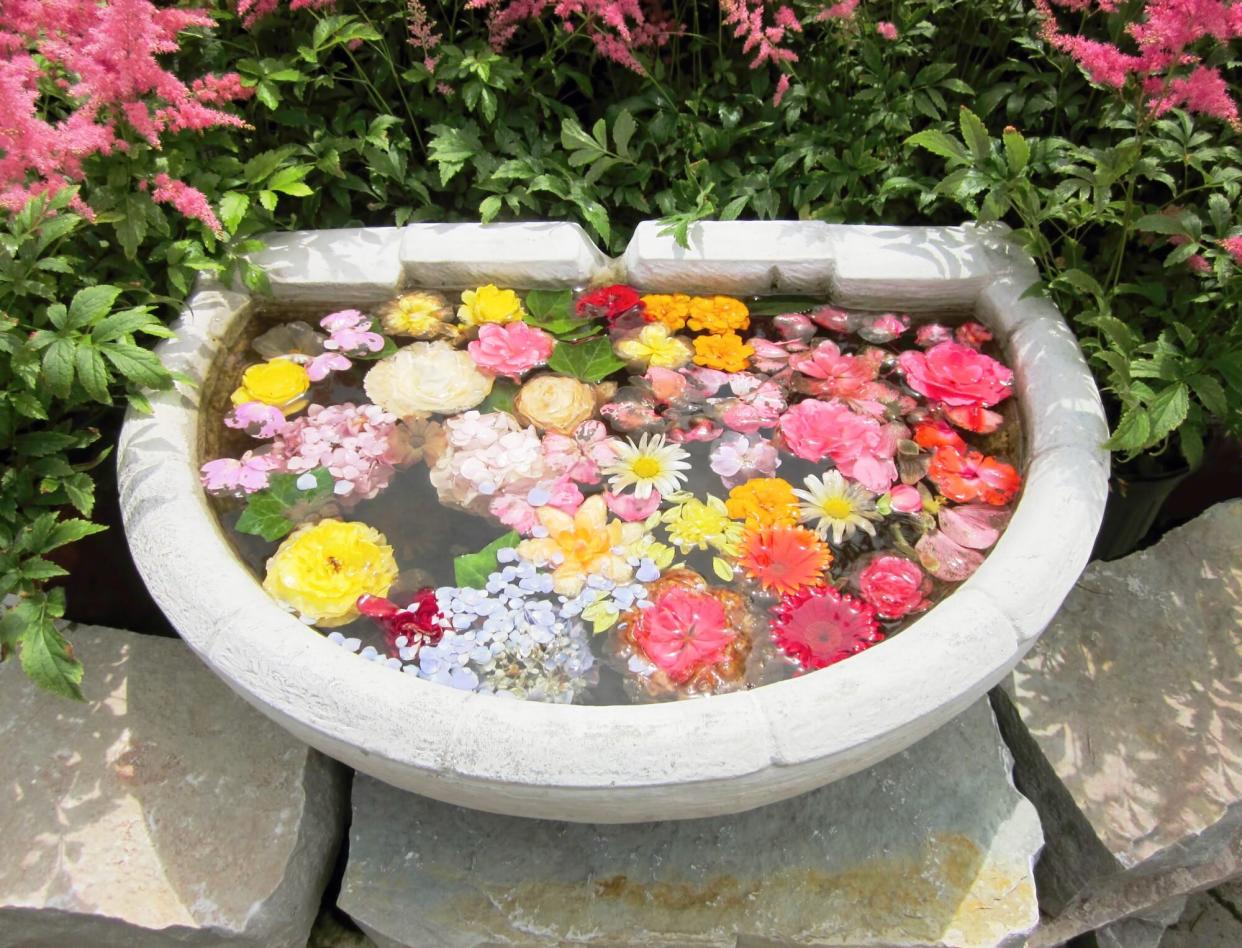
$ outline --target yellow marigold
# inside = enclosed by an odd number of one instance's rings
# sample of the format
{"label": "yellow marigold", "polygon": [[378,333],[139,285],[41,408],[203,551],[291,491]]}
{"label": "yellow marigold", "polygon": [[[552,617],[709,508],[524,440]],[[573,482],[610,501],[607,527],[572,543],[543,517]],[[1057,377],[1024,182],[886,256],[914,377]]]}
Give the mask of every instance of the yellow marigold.
{"label": "yellow marigold", "polygon": [[741,300],[725,296],[713,296],[711,297],[697,297],[690,301],[688,324],[691,330],[713,333],[723,333],[735,330],[746,330],[750,324],[748,308]]}
{"label": "yellow marigold", "polygon": [[291,414],[303,408],[307,403],[303,397],[312,383],[306,369],[301,365],[288,359],[278,358],[251,366],[243,373],[241,384],[231,395],[231,400],[234,405],[254,401],[278,407],[286,414]]}
{"label": "yellow marigold", "polygon": [[718,498],[710,495],[703,501],[688,495],[679,495],[681,501],[661,514],[661,519],[666,526],[669,539],[684,555],[693,549],[706,550],[709,546],[725,556],[737,556],[744,531],[744,525],[731,520],[724,502]]}
{"label": "yellow marigold", "polygon": [[681,337],[671,335],[669,329],[660,322],[646,324],[636,335],[617,342],[614,347],[618,356],[628,361],[642,363],[646,365],[674,369],[686,364],[690,361],[692,354],[691,349]]}
{"label": "yellow marigold", "polygon": [[743,521],[748,528],[755,530],[772,526],[794,526],[799,520],[799,504],[791,485],[782,478],[754,478],[731,489],[726,504],[729,515],[734,519]]}
{"label": "yellow marigold", "polygon": [[526,315],[521,301],[516,293],[510,289],[501,289],[493,284],[487,284],[476,289],[463,291],[461,295],[462,304],[457,311],[458,320],[465,326],[472,326],[483,323],[507,323],[523,319]]}
{"label": "yellow marigold", "polygon": [[664,325],[672,332],[684,328],[690,313],[691,298],[685,294],[655,294],[642,297],[646,314],[655,321]]}
{"label": "yellow marigold", "polygon": [[749,358],[754,352],[753,347],[743,342],[740,336],[733,332],[727,332],[717,335],[700,336],[694,339],[694,362],[699,365],[728,372],[740,372],[747,368]]}
{"label": "yellow marigold", "polygon": [[393,335],[412,337],[418,339],[430,339],[442,336],[451,336],[456,328],[447,322],[452,316],[452,309],[442,294],[426,291],[415,291],[403,295],[383,305],[377,312],[385,331]]}
{"label": "yellow marigold", "polygon": [[385,596],[397,577],[398,571],[392,548],[381,533],[364,523],[326,519],[317,523],[304,525],[287,537],[267,563],[263,586],[275,599],[304,618],[324,627],[344,625],[358,617],[356,602],[361,595]]}

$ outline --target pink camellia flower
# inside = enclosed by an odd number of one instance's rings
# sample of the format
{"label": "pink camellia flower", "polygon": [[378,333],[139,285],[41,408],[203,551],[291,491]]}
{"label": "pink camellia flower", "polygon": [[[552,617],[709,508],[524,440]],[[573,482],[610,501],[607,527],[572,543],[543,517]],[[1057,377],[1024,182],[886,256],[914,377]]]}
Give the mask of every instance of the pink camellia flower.
{"label": "pink camellia flower", "polygon": [[943,342],[952,340],[953,334],[949,328],[939,323],[930,323],[920,326],[916,331],[915,338],[916,344],[922,348],[929,348]]}
{"label": "pink camellia flower", "polygon": [[311,358],[306,364],[307,375],[313,383],[321,381],[334,371],[346,371],[353,365],[350,360],[338,352],[327,352]]}
{"label": "pink camellia flower", "polygon": [[249,401],[237,405],[224,417],[224,423],[227,427],[242,430],[253,437],[266,439],[276,436],[286,428],[287,420],[284,414],[278,407],[257,401]]}
{"label": "pink camellia flower", "polygon": [[781,339],[787,342],[806,342],[814,336],[816,329],[815,325],[808,316],[801,314],[789,313],[775,316],[772,321],[773,325]]}
{"label": "pink camellia flower", "polygon": [[255,455],[247,451],[240,459],[222,458],[207,462],[200,469],[201,482],[206,492],[220,496],[242,496],[268,487],[270,474],[276,466],[270,455]]}
{"label": "pink camellia flower", "polygon": [[748,340],[748,344],[755,350],[750,363],[758,372],[777,373],[788,365],[793,354],[806,351],[806,343],[798,339],[792,339],[779,343],[755,337]]}
{"label": "pink camellia flower", "polygon": [[730,382],[731,377],[730,373],[710,368],[696,366],[684,370],[683,374],[699,391],[705,397],[713,396],[722,387]]}
{"label": "pink camellia flower", "polygon": [[635,642],[645,656],[674,682],[679,684],[689,680],[697,672],[722,660],[737,633],[728,626],[724,607],[718,599],[708,593],[674,587],[660,595],[649,608],[642,611],[632,633]]}
{"label": "pink camellia flower", "polygon": [[734,430],[748,434],[763,428],[775,426],[787,405],[784,392],[778,383],[750,373],[734,373],[729,380],[730,388],[737,397],[733,399],[722,399],[715,403],[723,423]]}
{"label": "pink camellia flower", "polygon": [[873,559],[860,573],[857,581],[862,598],[874,607],[878,616],[885,619],[897,619],[914,612],[926,610],[931,604],[927,597],[932,588],[931,580],[918,565],[903,557],[892,555],[881,555]]}
{"label": "pink camellia flower", "polygon": [[553,337],[544,331],[520,321],[505,324],[487,323],[479,327],[478,338],[468,344],[467,350],[478,367],[487,373],[504,376],[516,380],[536,366],[544,364],[550,356],[555,344]]}
{"label": "pink camellia flower", "polygon": [[607,508],[620,519],[627,522],[643,521],[658,509],[662,500],[661,493],[653,489],[648,497],[640,500],[631,493],[616,493],[606,490],[603,495]]}
{"label": "pink camellia flower", "polygon": [[993,335],[987,327],[975,321],[969,321],[958,326],[954,332],[954,337],[957,342],[978,350],[982,345],[993,339]]}
{"label": "pink camellia flower", "polygon": [[905,333],[911,324],[909,315],[888,313],[866,320],[858,330],[858,334],[867,341],[880,344],[889,342]]}
{"label": "pink camellia flower", "polygon": [[881,21],[876,24],[876,32],[884,39],[888,41],[894,41],[899,37],[899,32],[896,26],[892,23],[888,21]]}
{"label": "pink camellia flower", "polygon": [[925,353],[911,350],[902,352],[898,358],[899,365],[905,374],[907,384],[918,393],[952,407],[989,407],[1010,396],[1013,379],[1013,372],[994,359],[958,342],[945,342],[936,345]]}
{"label": "pink camellia flower", "polygon": [[599,410],[601,415],[620,433],[631,433],[660,424],[661,420],[654,407],[641,401],[614,401],[602,405]]}
{"label": "pink camellia flower", "polygon": [[809,313],[808,318],[823,328],[838,332],[845,333],[850,331],[852,320],[848,312],[829,306],[822,306]]}
{"label": "pink camellia flower", "polygon": [[858,394],[860,389],[876,377],[876,367],[870,361],[853,355],[842,354],[839,347],[833,341],[824,341],[809,352],[791,355],[789,359],[790,366],[799,373],[826,382],[819,394],[829,397],[834,395],[849,396]]}
{"label": "pink camellia flower", "polygon": [[710,419],[701,417],[693,420],[688,427],[674,427],[667,432],[669,441],[679,444],[694,442],[711,442],[720,436],[724,429]]}
{"label": "pink camellia flower", "polygon": [[725,434],[714,444],[710,454],[710,466],[713,472],[720,476],[725,487],[731,488],[755,477],[772,477],[780,463],[779,452],[771,442],[759,436],[730,432]]}
{"label": "pink camellia flower", "polygon": [[595,456],[607,456],[606,464],[612,459],[613,455],[610,449],[605,449],[605,455],[588,453],[588,447],[592,446],[593,442],[579,440],[577,430],[572,437],[549,431],[544,433],[541,444],[545,472],[556,477],[567,476],[579,483],[596,484],[600,479],[599,467]]}
{"label": "pink camellia flower", "polygon": [[896,484],[889,490],[889,500],[892,510],[901,513],[916,513],[922,510],[923,506],[922,498],[916,487],[904,484]]}
{"label": "pink camellia flower", "polygon": [[787,446],[795,455],[806,460],[817,461],[830,457],[844,476],[853,479],[875,493],[885,493],[897,478],[897,469],[894,460],[898,440],[897,429],[882,424],[875,418],[854,413],[843,402],[808,399],[793,406],[780,417],[780,432]]}

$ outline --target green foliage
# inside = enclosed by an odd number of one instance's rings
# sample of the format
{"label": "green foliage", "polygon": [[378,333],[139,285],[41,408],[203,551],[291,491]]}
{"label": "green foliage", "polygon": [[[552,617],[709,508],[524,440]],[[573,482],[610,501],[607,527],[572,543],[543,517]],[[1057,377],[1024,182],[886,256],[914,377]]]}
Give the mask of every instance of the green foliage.
{"label": "green foliage", "polygon": [[516,546],[521,540],[520,535],[514,531],[509,531],[490,543],[478,552],[459,556],[454,559],[455,584],[462,587],[482,588],[486,585],[488,576],[498,568],[497,554],[500,550]]}
{"label": "green foliage", "polygon": [[[280,539],[292,531],[297,523],[305,520],[309,514],[332,499],[334,481],[329,471],[323,467],[303,475],[275,474],[269,478],[269,486],[248,496],[246,505],[235,526],[239,532],[256,535],[269,542]],[[303,477],[310,477],[314,483],[305,488],[297,485]]]}
{"label": "green foliage", "polygon": [[624,367],[625,363],[614,354],[611,340],[604,338],[595,338],[577,343],[562,343],[557,345],[548,361],[549,368],[589,383],[599,383],[615,372]]}

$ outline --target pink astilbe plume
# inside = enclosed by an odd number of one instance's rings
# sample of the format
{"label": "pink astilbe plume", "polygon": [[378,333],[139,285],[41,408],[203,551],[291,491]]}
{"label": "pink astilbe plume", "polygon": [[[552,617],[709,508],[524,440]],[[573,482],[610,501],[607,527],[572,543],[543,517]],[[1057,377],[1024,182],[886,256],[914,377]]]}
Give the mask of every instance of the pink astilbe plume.
{"label": "pink astilbe plume", "polygon": [[[215,107],[248,94],[236,74],[204,76],[188,85],[161,64],[158,57],[179,51],[179,33],[192,27],[211,28],[214,22],[205,10],[157,7],[149,0],[7,0],[0,5],[0,150],[0,208],[15,210],[35,194],[53,192],[86,178],[85,162],[91,157],[129,149],[136,136],[158,149],[164,134],[226,126],[243,127],[241,118]],[[180,210],[218,229],[218,223],[201,193],[164,175],[155,192]]]}
{"label": "pink astilbe plume", "polygon": [[152,199],[158,203],[165,203],[174,207],[186,217],[199,220],[218,234],[222,234],[222,228],[206,196],[199,190],[181,181],[170,178],[166,173],[157,173],[154,179],[155,188],[152,192]]}
{"label": "pink astilbe plume", "polygon": [[[281,0],[236,0],[236,7],[238,14],[242,17],[243,25],[249,28],[266,16],[274,12],[279,8]],[[335,5],[335,0],[289,0],[289,10],[296,11],[302,9],[310,9],[317,10],[331,7]]]}
{"label": "pink astilbe plume", "polygon": [[407,27],[410,45],[422,52],[424,59],[424,66],[430,71],[434,71],[438,58],[434,52],[443,39],[435,28],[435,23],[431,18],[422,0],[407,0]]}
{"label": "pink astilbe plume", "polygon": [[794,51],[781,45],[786,41],[788,34],[801,32],[802,27],[791,8],[783,4],[772,9],[766,0],[720,0],[726,24],[733,27],[735,36],[744,40],[743,53],[755,55],[750,64],[752,70],[766,63],[796,62],[799,58]]}
{"label": "pink astilbe plume", "polygon": [[[1242,3],[1237,0],[1147,0],[1138,19],[1127,24],[1125,31],[1134,45],[1134,51],[1123,50],[1117,43],[1062,32],[1052,4],[1087,14],[1090,10],[1091,0],[1033,0],[1043,19],[1043,35],[1050,45],[1072,57],[1094,83],[1120,90],[1133,80],[1144,94],[1144,104],[1150,115],[1158,116],[1173,108],[1210,116],[1239,127],[1239,109],[1219,68],[1206,64],[1205,57],[1213,44],[1225,45],[1242,35]],[[1109,0],[1097,0],[1095,6],[1104,14],[1114,14],[1119,5]]]}

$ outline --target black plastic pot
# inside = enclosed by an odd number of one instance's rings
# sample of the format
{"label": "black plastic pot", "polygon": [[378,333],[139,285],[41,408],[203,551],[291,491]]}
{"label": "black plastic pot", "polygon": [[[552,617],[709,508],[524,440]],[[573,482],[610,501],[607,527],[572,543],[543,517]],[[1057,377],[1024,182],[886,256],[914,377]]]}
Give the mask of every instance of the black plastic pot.
{"label": "black plastic pot", "polygon": [[1102,560],[1118,559],[1137,550],[1154,526],[1169,496],[1193,471],[1184,463],[1178,466],[1166,467],[1151,463],[1143,465],[1146,469],[1115,469],[1110,482],[1110,491],[1101,528],[1091,558]]}

